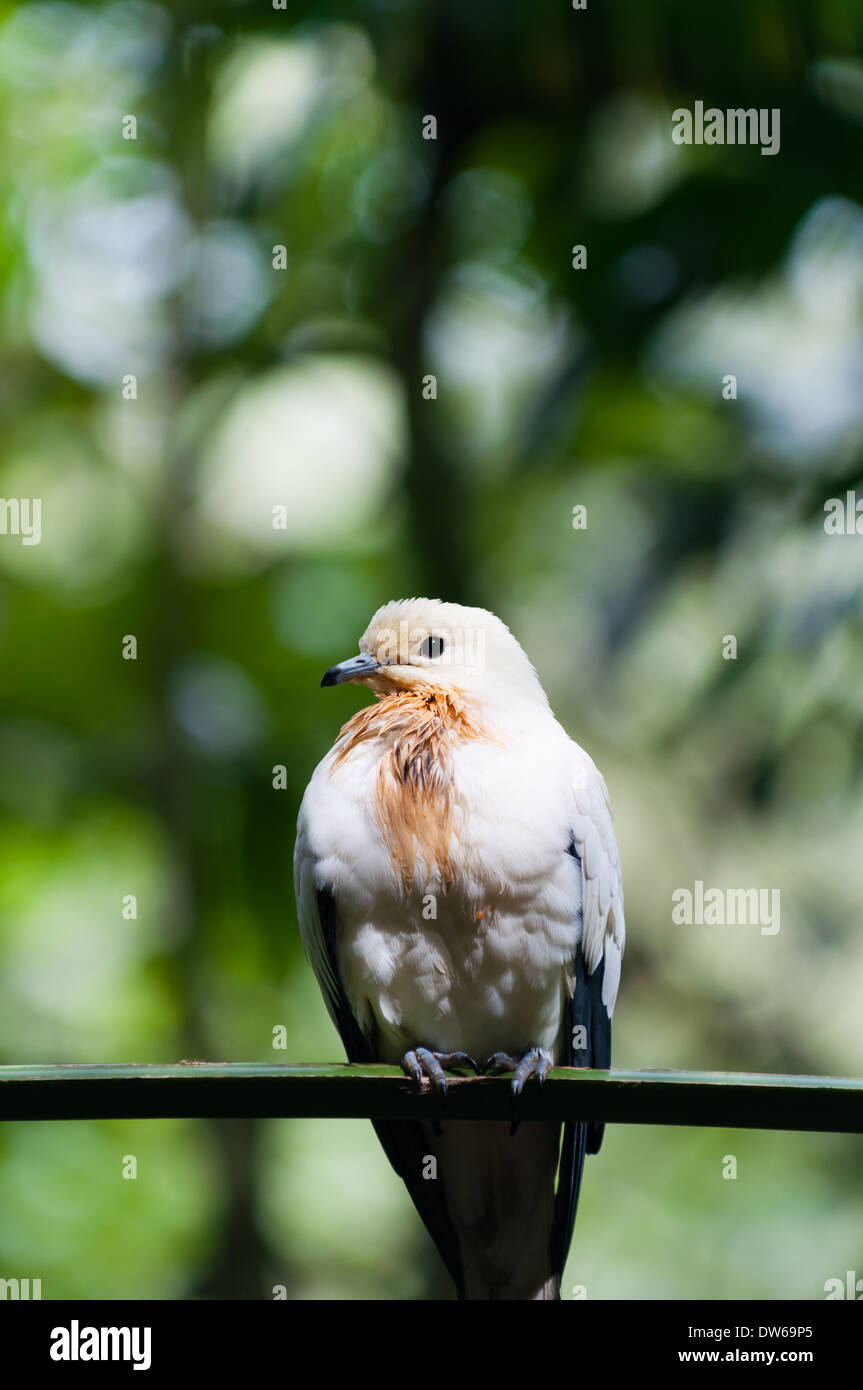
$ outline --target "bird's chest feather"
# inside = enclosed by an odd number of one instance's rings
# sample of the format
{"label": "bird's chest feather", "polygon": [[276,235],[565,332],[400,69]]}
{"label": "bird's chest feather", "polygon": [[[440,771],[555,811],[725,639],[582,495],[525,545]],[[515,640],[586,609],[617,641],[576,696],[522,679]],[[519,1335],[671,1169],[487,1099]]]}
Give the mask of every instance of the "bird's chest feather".
{"label": "bird's chest feather", "polygon": [[463,702],[448,691],[430,689],[421,693],[390,696],[354,717],[343,730],[333,758],[332,772],[353,761],[374,783],[365,789],[366,799],[393,866],[406,892],[418,878],[436,875],[447,886],[454,878],[453,854],[461,801],[452,766],[460,746],[488,737]]}
{"label": "bird's chest feather", "polygon": [[343,837],[339,851],[339,954],[344,986],[358,1015],[373,1012],[382,1057],[399,1058],[406,1046],[421,1042],[439,1049],[495,1050],[539,1044],[554,1049],[560,1031],[567,965],[574,957],[579,901],[575,863],[566,852],[566,809],[559,770],[517,743],[489,737],[467,711],[423,696],[423,706],[383,701],[348,724],[333,756],[330,778],[345,817],[345,800],[351,804],[351,834]]}

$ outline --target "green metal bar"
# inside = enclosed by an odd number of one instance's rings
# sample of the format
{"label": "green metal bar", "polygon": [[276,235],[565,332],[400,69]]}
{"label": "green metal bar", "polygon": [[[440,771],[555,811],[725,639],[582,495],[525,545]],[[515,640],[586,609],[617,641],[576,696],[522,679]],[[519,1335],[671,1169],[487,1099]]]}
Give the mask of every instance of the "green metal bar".
{"label": "green metal bar", "polygon": [[553,1069],[543,1088],[531,1081],[514,1103],[507,1077],[450,1076],[445,1099],[425,1090],[421,1095],[398,1069],[390,1066],[292,1065],[190,1062],[172,1065],[0,1066],[0,1120],[201,1117],[310,1117],[557,1121],[581,1119],[619,1123],[863,1133],[863,1079],[735,1073]]}

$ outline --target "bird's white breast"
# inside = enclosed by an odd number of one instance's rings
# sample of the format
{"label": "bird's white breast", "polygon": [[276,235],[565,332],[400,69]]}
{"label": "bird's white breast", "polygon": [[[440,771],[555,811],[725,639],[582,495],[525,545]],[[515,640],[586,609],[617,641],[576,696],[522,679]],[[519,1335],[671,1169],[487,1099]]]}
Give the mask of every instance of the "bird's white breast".
{"label": "bird's white breast", "polygon": [[301,811],[301,833],[312,857],[316,884],[333,888],[337,905],[339,972],[353,1013],[367,1032],[373,1018],[380,1059],[397,1062],[408,1048],[422,1044],[436,1051],[466,1050],[481,1063],[496,1050],[520,1053],[537,1044],[561,1056],[563,1013],[580,924],[581,872],[568,850],[575,807],[572,789],[580,758],[596,777],[593,764],[544,711],[527,732],[514,727],[498,739],[456,738],[450,743],[447,772],[452,817],[448,869],[426,862],[419,844],[413,881],[407,886],[380,825],[381,759],[388,754],[383,739],[361,742],[343,759],[330,753],[312,777]]}

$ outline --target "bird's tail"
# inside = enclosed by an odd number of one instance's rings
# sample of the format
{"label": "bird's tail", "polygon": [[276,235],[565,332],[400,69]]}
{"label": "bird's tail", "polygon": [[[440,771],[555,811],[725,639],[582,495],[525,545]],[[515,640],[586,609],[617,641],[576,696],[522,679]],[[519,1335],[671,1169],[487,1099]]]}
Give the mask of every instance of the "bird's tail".
{"label": "bird's tail", "polygon": [[[404,1121],[374,1121],[375,1128],[392,1164],[403,1180],[457,1287],[460,1300],[559,1300],[561,1277],[569,1246],[585,1153],[586,1124],[565,1125],[561,1147],[561,1126],[536,1122],[521,1122],[514,1135],[508,1122],[444,1121],[441,1126]],[[555,1194],[558,1159],[560,1176]]]}
{"label": "bird's tail", "polygon": [[493,1286],[486,1286],[474,1283],[467,1289],[459,1287],[458,1294],[460,1300],[473,1301],[486,1301],[502,1299],[509,1300],[514,1299],[535,1301],[542,1300],[560,1300],[560,1276],[553,1274],[532,1293],[526,1292],[513,1293],[500,1291]]}
{"label": "bird's tail", "polygon": [[560,1270],[555,1265],[555,1181],[560,1143],[560,1126],[540,1123],[522,1123],[513,1135],[509,1123],[452,1121],[443,1123],[440,1134],[429,1138],[434,1143],[447,1211],[457,1238],[459,1254],[458,1297],[469,1301],[558,1299],[560,1295]]}

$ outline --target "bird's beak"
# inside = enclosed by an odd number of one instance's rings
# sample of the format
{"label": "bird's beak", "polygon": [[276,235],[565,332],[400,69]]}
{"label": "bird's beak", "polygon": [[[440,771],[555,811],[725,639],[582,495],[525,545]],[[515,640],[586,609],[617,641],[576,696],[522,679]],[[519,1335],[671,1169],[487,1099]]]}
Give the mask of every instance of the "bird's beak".
{"label": "bird's beak", "polygon": [[334,686],[344,682],[360,679],[371,674],[379,669],[380,664],[373,656],[366,654],[360,654],[331,667],[326,671],[321,680],[321,687]]}

